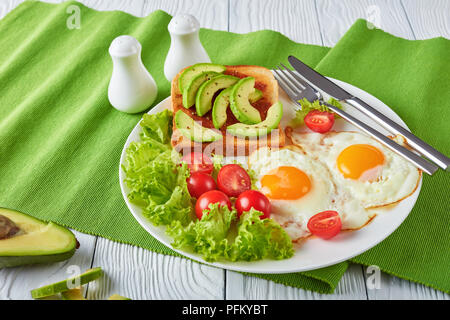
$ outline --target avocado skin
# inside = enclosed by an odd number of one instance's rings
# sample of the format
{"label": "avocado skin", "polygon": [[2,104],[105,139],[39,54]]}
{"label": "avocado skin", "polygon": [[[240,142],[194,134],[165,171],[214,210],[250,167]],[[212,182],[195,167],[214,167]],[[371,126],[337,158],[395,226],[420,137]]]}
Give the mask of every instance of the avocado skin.
{"label": "avocado skin", "polygon": [[212,107],[212,99],[214,94],[221,89],[225,89],[232,86],[239,81],[240,78],[229,75],[219,75],[203,83],[200,87],[197,92],[195,105],[196,109],[197,115],[202,116],[208,112]]}
{"label": "avocado skin", "polygon": [[58,262],[66,260],[70,258],[74,255],[76,249],[75,247],[71,250],[63,253],[50,255],[30,256],[0,256],[0,269],[4,268],[11,267],[26,265],[46,263]]}
{"label": "avocado skin", "polygon": [[[219,140],[223,138],[222,134],[214,131],[212,129],[206,128],[198,124],[190,117],[181,110],[178,110],[175,116],[175,123],[177,128],[181,133],[184,136],[192,141],[199,142],[211,142]],[[201,133],[201,137],[195,136],[196,131]],[[195,134],[191,134],[192,131]]]}
{"label": "avocado skin", "polygon": [[277,102],[271,106],[267,112],[267,116],[265,120],[257,124],[252,125],[248,125],[243,123],[238,123],[231,125],[227,127],[227,132],[231,134],[236,136],[247,137],[257,137],[268,134],[274,129],[278,126],[282,118],[283,110],[281,102]]}
{"label": "avocado skin", "polygon": [[255,92],[249,89],[253,88],[255,79],[252,77],[241,78],[238,83],[236,83],[231,92],[230,97],[230,108],[237,120],[242,123],[251,125],[261,122],[259,111],[253,107],[250,103],[249,98],[250,93]]}
{"label": "avocado skin", "polygon": [[224,72],[226,69],[226,67],[222,65],[215,64],[209,63],[198,63],[187,68],[182,72],[178,80],[178,85],[180,92],[184,93],[183,92],[188,83],[196,76],[203,72],[211,71],[215,72],[220,73]]}
{"label": "avocado skin", "polygon": [[[0,208],[0,214],[5,216],[15,223],[21,220],[26,221],[28,225],[39,225],[54,228],[56,231],[66,235],[70,241],[70,246],[54,252],[44,252],[44,254],[39,254],[39,250],[31,254],[21,254],[15,253],[13,248],[6,253],[0,253],[0,269],[8,267],[12,267],[24,265],[58,262],[66,260],[72,257],[77,248],[77,241],[74,234],[68,229],[51,222],[47,223],[29,215],[12,209]],[[27,232],[27,228],[18,225],[18,228],[24,228],[11,238],[21,236],[20,232]],[[35,236],[40,236],[37,232]],[[2,240],[0,238],[0,246],[1,244]],[[8,240],[7,238],[3,240]]]}

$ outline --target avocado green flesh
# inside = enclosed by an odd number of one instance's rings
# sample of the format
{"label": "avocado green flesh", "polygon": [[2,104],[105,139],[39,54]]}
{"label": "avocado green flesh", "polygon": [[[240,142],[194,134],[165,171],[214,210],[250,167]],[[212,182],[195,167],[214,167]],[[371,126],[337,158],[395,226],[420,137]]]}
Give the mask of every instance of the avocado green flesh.
{"label": "avocado green flesh", "polygon": [[233,76],[227,75],[219,75],[203,83],[200,87],[197,92],[196,99],[196,109],[197,115],[202,116],[208,112],[212,107],[212,100],[216,92],[223,89],[233,86],[234,84],[238,82],[239,78]]}
{"label": "avocado green flesh", "polygon": [[81,286],[92,281],[97,279],[104,274],[100,267],[96,268],[90,269],[80,275],[58,282],[35,289],[31,291],[31,294],[34,299],[44,298],[45,297],[54,295],[58,293],[64,292],[70,290],[69,286],[76,284],[77,286]]}
{"label": "avocado green flesh", "polygon": [[254,103],[261,99],[263,95],[262,91],[259,90],[255,88],[253,92],[249,94],[249,101],[250,103]]}
{"label": "avocado green flesh", "polygon": [[[216,98],[213,105],[212,112],[212,118],[215,129],[220,129],[225,123],[227,119],[227,110],[230,103],[230,96],[233,86],[223,90]],[[249,102],[253,103],[261,99],[263,95],[261,91],[257,89],[253,89],[255,90],[249,95]]]}
{"label": "avocado green flesh", "polygon": [[236,119],[242,123],[247,124],[255,124],[261,122],[261,117],[259,111],[250,104],[249,100],[249,96],[254,90],[255,79],[252,77],[242,78],[234,87],[230,95],[230,107]]}
{"label": "avocado green flesh", "polygon": [[111,295],[108,299],[109,300],[132,300],[132,299],[118,295],[119,294],[115,294]]}
{"label": "avocado green flesh", "polygon": [[203,72],[214,72],[221,73],[225,71],[226,67],[222,65],[207,63],[200,63],[191,66],[185,69],[181,74],[178,79],[178,86],[181,93],[183,93],[185,89],[192,80],[194,78]]}
{"label": "avocado green flesh", "polygon": [[78,288],[70,289],[61,293],[61,296],[63,300],[86,300],[83,295],[82,290],[80,287]]}
{"label": "avocado green flesh", "polygon": [[177,128],[181,133],[182,135],[191,140],[197,142],[209,142],[216,141],[222,139],[222,134],[211,129],[206,128],[195,122],[193,118],[189,117],[186,113],[179,109],[175,115],[175,124]]}
{"label": "avocado green flesh", "polygon": [[75,253],[77,243],[76,239],[72,232],[65,228],[52,223],[47,223],[25,214],[14,210],[0,208],[0,215],[10,219],[20,230],[12,236],[0,240],[0,268],[40,263],[45,263],[61,261],[68,259]]}
{"label": "avocado green flesh", "polygon": [[215,76],[219,75],[219,73],[215,72],[203,72],[198,75],[192,79],[192,80],[186,87],[183,92],[183,105],[185,108],[189,108],[195,104],[196,95],[198,90],[200,87],[204,82],[209,80]]}
{"label": "avocado green flesh", "polygon": [[245,124],[241,123],[237,123],[227,127],[227,132],[231,134],[236,136],[249,137],[257,137],[268,134],[279,125],[283,114],[282,105],[280,102],[276,102],[268,110],[266,119],[258,124],[250,125]]}

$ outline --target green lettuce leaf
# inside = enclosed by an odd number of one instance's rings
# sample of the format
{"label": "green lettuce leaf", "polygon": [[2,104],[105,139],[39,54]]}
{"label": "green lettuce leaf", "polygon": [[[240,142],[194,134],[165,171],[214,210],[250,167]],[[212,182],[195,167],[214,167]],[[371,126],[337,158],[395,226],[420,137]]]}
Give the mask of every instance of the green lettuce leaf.
{"label": "green lettuce leaf", "polygon": [[261,220],[259,217],[262,213],[252,208],[250,211],[242,214],[239,221],[237,235],[233,243],[228,251],[229,258],[234,261],[240,260],[251,261],[267,258],[276,259],[283,259],[292,257],[294,253],[292,242],[290,238],[285,231],[280,225],[271,219],[265,219]]}
{"label": "green lettuce leaf", "polygon": [[[302,106],[301,110],[296,110],[296,115],[294,119],[292,120],[290,125],[295,128],[304,124],[304,119],[307,114],[311,111],[313,110],[317,110],[322,112],[325,111],[333,113],[336,119],[339,115],[334,114],[329,108],[319,103],[319,100],[315,100],[315,101],[311,103],[305,98],[303,99],[298,101],[301,105]],[[328,99],[328,103],[340,109],[342,109],[342,107],[341,103],[337,100],[333,98]]]}
{"label": "green lettuce leaf", "polygon": [[202,219],[195,222],[191,222],[187,227],[183,227],[180,221],[175,221],[168,227],[166,231],[174,240],[172,244],[175,248],[191,248],[195,252],[201,254],[206,261],[215,261],[222,257],[226,256],[229,247],[227,239],[231,224],[236,218],[236,212],[234,209],[230,211],[227,207],[221,207],[217,204],[211,204],[209,213],[203,215]]}
{"label": "green lettuce leaf", "polygon": [[152,115],[145,115],[141,123],[142,129],[141,142],[132,142],[127,150],[126,159],[126,165],[122,167],[126,175],[125,182],[130,190],[127,198],[133,203],[143,207],[143,214],[155,225],[168,225],[175,220],[180,221],[184,226],[193,220],[193,208],[190,195],[187,188],[186,178],[190,175],[186,164],[179,164],[179,154],[170,147],[170,138],[172,130],[172,115],[170,111],[166,110],[160,113]]}

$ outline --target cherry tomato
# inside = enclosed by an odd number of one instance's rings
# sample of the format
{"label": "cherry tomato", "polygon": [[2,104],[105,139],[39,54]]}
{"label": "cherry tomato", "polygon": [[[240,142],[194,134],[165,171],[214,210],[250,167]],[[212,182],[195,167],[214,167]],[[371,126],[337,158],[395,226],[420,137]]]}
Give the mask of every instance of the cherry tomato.
{"label": "cherry tomato", "polygon": [[205,192],[217,189],[216,184],[214,180],[210,175],[200,172],[195,172],[191,174],[191,175],[187,180],[187,185],[189,192],[192,197],[198,198]]}
{"label": "cherry tomato", "polygon": [[227,195],[220,191],[216,190],[212,190],[204,193],[199,197],[196,203],[195,210],[198,219],[201,219],[203,215],[203,210],[208,209],[210,204],[219,203],[219,207],[226,206],[231,210],[231,204],[230,200]]}
{"label": "cherry tomato", "polygon": [[200,152],[192,152],[185,154],[182,159],[183,162],[187,163],[188,167],[189,168],[191,173],[195,172],[199,172],[207,174],[210,174],[213,170],[213,164],[212,160],[209,156],[204,154]]}
{"label": "cherry tomato", "polygon": [[326,111],[312,110],[305,116],[304,121],[307,127],[313,131],[315,132],[322,133],[328,132],[332,127],[334,123],[334,115],[331,113]]}
{"label": "cherry tomato", "polygon": [[271,205],[269,199],[265,195],[258,191],[254,190],[249,190],[240,194],[236,201],[235,205],[239,218],[243,212],[249,211],[252,207],[256,210],[260,211],[264,214],[260,216],[260,219],[270,218]]}
{"label": "cherry tomato", "polygon": [[329,239],[335,236],[340,232],[342,225],[338,212],[329,210],[331,211],[324,211],[317,214],[311,217],[308,222],[307,226],[311,233],[321,238],[325,239]]}
{"label": "cherry tomato", "polygon": [[222,167],[219,172],[217,178],[218,189],[222,191],[230,197],[237,197],[243,192],[251,188],[251,181],[250,177],[246,171],[240,165],[236,164],[229,164]]}

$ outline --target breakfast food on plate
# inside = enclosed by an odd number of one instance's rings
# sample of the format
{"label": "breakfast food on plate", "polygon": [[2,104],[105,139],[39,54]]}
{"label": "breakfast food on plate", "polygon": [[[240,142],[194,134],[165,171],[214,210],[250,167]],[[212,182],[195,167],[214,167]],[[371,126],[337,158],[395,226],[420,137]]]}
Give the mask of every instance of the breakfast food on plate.
{"label": "breakfast food on plate", "polygon": [[[156,225],[165,225],[167,234],[173,238],[172,246],[199,253],[206,261],[231,260],[287,259],[294,254],[293,244],[312,235],[325,239],[331,239],[343,230],[355,230],[367,225],[376,214],[373,209],[398,202],[412,194],[419,184],[421,172],[408,162],[366,135],[356,132],[332,132],[336,115],[318,102],[300,101],[302,108],[296,111],[291,126],[305,126],[309,132],[298,132],[289,127],[285,130],[279,126],[284,110],[278,99],[278,86],[270,71],[258,66],[224,66],[216,64],[202,63],[183,69],[172,81],[172,109],[151,115],[145,114],[140,124],[142,129],[139,142],[132,142],[127,150],[126,162],[123,166],[129,201],[141,207],[143,215]],[[329,103],[341,109],[339,101],[330,98]]]}
{"label": "breakfast food on plate", "polygon": [[172,109],[175,114],[172,139],[172,145],[177,150],[205,150],[209,153],[221,154],[229,156],[236,155],[245,155],[262,145],[278,147],[284,145],[285,141],[284,131],[279,126],[282,115],[282,106],[278,99],[278,85],[270,70],[257,66],[226,66],[203,63],[191,66],[181,71],[172,81],[171,91]]}
{"label": "breakfast food on plate", "polygon": [[355,198],[359,200],[365,208],[382,207],[400,201],[413,193],[417,187],[422,173],[416,167],[370,137],[358,132],[330,132],[325,134],[307,133],[292,133],[292,142],[301,147],[303,151],[322,163],[326,166],[336,184],[345,186]]}
{"label": "breakfast food on plate", "polygon": [[258,181],[256,185],[259,190],[268,197],[271,203],[272,211],[271,217],[283,227],[295,242],[311,234],[307,227],[308,220],[317,213],[328,210],[334,210],[340,214],[343,229],[356,229],[367,223],[373,214],[365,210],[360,201],[354,198],[351,193],[340,185],[335,183],[326,166],[318,161],[310,154],[302,152],[299,148],[286,147],[281,149],[261,148],[251,154],[248,159],[249,167],[254,172]]}

